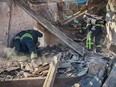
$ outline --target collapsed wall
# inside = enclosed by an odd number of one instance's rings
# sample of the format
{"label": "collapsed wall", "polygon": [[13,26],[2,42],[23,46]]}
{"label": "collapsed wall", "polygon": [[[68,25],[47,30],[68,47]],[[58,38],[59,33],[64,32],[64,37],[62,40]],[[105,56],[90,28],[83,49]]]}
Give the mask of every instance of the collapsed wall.
{"label": "collapsed wall", "polygon": [[0,27],[1,28],[0,32],[1,30],[0,35],[0,42],[6,45],[7,45],[8,41],[10,44],[11,39],[16,33],[21,31],[22,30],[28,29],[32,29],[34,25],[35,25],[38,23],[25,12],[19,7],[18,6],[13,4],[11,9],[6,2],[0,2]]}
{"label": "collapsed wall", "polygon": [[[107,5],[106,8],[107,12],[106,17],[107,23],[106,28],[107,26],[107,30],[108,44],[107,44],[109,48],[111,44],[111,49],[116,52],[115,48],[113,47],[116,46],[116,38],[115,40],[116,36],[116,0],[109,0]],[[112,49],[113,48],[115,49]]]}
{"label": "collapsed wall", "polygon": [[6,54],[8,57],[12,51],[12,49],[6,47],[9,46],[12,39],[17,33],[23,30],[31,29],[35,29],[40,31],[45,35],[40,39],[39,39],[41,43],[40,46],[55,45],[59,45],[57,44],[61,43],[61,40],[51,33],[42,27],[38,25],[37,21],[34,19],[27,13],[21,8],[17,5],[14,3],[13,2],[11,6],[11,3],[3,1],[0,1],[0,49],[1,47],[0,52],[0,59],[4,58]]}
{"label": "collapsed wall", "polygon": [[[44,38],[43,38],[44,40],[42,44],[42,46],[46,46],[48,44],[54,45],[55,44],[59,44],[57,43],[61,41],[60,40],[52,34],[49,32],[43,29],[44,30],[40,29],[42,27],[39,27],[37,21],[34,20],[36,19],[34,19],[22,9],[17,5],[14,2],[11,6],[10,8],[10,4],[6,2],[0,2],[0,32],[1,30],[0,35],[0,43],[1,43],[7,46],[9,43],[10,45],[11,40],[16,34],[17,33],[23,30],[31,29],[35,27],[34,26],[36,26],[36,28],[43,32],[44,34]],[[52,5],[53,7],[55,6],[53,5]],[[49,39],[50,37],[51,39],[51,40]],[[44,12],[43,9],[42,11]]]}

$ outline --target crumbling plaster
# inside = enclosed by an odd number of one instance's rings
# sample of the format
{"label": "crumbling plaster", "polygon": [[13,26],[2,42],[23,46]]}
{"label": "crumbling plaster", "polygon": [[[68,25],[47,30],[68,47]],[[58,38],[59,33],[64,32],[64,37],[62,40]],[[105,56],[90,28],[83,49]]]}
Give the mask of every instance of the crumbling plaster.
{"label": "crumbling plaster", "polygon": [[[32,18],[25,12],[19,7],[17,5],[13,4],[11,10],[10,9],[10,8],[6,2],[0,2],[0,29],[1,27],[0,32],[0,42],[6,45],[7,45],[8,34],[9,32],[9,39],[8,41],[10,42],[12,38],[16,33],[22,31],[20,30],[32,29],[34,25],[37,25],[37,22]],[[9,21],[10,15],[10,10],[11,12],[11,18]],[[10,27],[9,25],[10,23]]]}
{"label": "crumbling plaster", "polygon": [[7,36],[8,34],[7,35],[8,31],[9,17],[9,8],[7,4],[8,3],[2,2],[0,2],[0,43],[5,43],[6,45],[7,41]]}
{"label": "crumbling plaster", "polygon": [[[12,4],[12,6],[11,10],[10,9],[10,8],[6,2],[0,2],[0,43],[2,43],[6,45],[7,45],[8,41],[10,43],[11,40],[16,33],[21,31],[24,30],[31,29],[35,27],[33,26],[37,26],[37,22],[29,15],[22,9],[18,6],[14,4]],[[58,44],[60,40],[54,36],[54,35],[49,32],[48,33],[46,29],[45,31],[41,31],[44,33],[45,37],[44,41],[42,42],[44,42],[42,46],[44,45],[51,44],[51,45]],[[10,15],[10,11],[11,11],[11,17],[10,21],[9,22]],[[9,41],[8,38],[8,32],[9,34]],[[9,25],[10,23],[10,27]]]}

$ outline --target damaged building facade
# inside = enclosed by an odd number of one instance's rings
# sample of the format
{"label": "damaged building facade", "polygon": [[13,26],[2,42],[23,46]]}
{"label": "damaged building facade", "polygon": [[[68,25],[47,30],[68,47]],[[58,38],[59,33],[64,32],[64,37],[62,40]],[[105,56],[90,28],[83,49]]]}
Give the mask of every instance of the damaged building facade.
{"label": "damaged building facade", "polygon": [[[116,77],[115,75],[116,71],[115,60],[115,46],[116,40],[115,42],[116,33],[115,35],[116,23],[116,1],[114,0],[85,0],[9,0],[3,1],[5,0],[0,0],[0,25],[1,29],[0,34],[0,48],[1,46],[0,53],[1,56],[0,61],[0,87],[23,87],[21,86],[30,87],[86,87],[115,87],[116,82],[115,81]],[[83,45],[83,41],[76,41],[83,38],[77,33],[81,28],[81,23],[80,21],[85,13],[87,13],[106,17],[107,24],[106,25],[106,30],[107,34],[105,39],[103,40],[104,44],[104,49],[102,54],[95,53],[86,51]],[[40,40],[41,44],[38,50],[40,55],[38,61],[39,61],[38,65],[31,64],[28,56],[22,55],[22,54],[17,56],[16,54],[12,52],[12,49],[8,48],[13,37],[19,32],[23,30],[27,30],[29,29],[34,29],[42,32],[44,36]],[[106,46],[109,49],[105,49]]]}

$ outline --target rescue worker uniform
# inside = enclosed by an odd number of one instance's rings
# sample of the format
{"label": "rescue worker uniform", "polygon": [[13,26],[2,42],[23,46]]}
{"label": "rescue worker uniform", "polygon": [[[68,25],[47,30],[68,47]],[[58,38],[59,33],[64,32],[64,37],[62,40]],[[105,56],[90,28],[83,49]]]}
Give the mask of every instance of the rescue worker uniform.
{"label": "rescue worker uniform", "polygon": [[29,30],[25,31],[22,31],[17,34],[14,39],[13,42],[14,48],[15,46],[16,51],[20,52],[27,53],[31,54],[31,58],[36,58],[37,56],[37,54],[36,45],[38,41],[38,37],[42,37],[43,35],[43,34],[35,30]]}
{"label": "rescue worker uniform", "polygon": [[90,23],[93,21],[89,21],[86,28],[88,29],[86,30],[89,30],[87,37],[86,44],[86,48],[91,51],[93,51],[94,44],[93,41],[94,37],[95,39],[96,52],[101,52],[102,45],[101,44],[101,40],[103,32],[104,25],[104,21],[102,20],[96,20],[95,24]]}
{"label": "rescue worker uniform", "polygon": [[86,35],[87,33],[87,29],[86,28],[87,24],[83,19],[82,23],[80,33]]}
{"label": "rescue worker uniform", "polygon": [[95,36],[95,42],[96,48],[96,52],[100,52],[101,50],[101,46],[102,48],[101,44],[101,40],[103,32],[102,30],[103,26],[102,24],[94,24],[96,25],[92,27],[88,35],[89,35],[87,39],[91,40],[88,42],[90,43],[85,43],[90,46],[87,46],[88,49],[92,51],[93,50],[94,42],[93,44],[93,39]]}
{"label": "rescue worker uniform", "polygon": [[17,34],[15,36],[12,40],[10,46],[11,48],[15,47],[15,49],[17,52],[21,52],[22,51],[21,48],[22,47],[21,44],[20,39],[22,35],[26,33],[26,31],[22,31]]}

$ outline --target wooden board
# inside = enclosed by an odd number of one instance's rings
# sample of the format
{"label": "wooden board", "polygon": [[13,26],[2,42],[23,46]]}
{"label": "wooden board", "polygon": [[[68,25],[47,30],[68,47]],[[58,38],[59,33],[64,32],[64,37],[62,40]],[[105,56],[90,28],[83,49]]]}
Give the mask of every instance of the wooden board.
{"label": "wooden board", "polygon": [[[42,87],[44,83],[45,79],[46,78],[36,77],[29,77],[31,78],[19,79],[15,80],[17,79],[14,80],[9,80],[7,81],[3,80],[5,81],[0,81],[0,87]],[[53,87],[70,87],[77,82],[80,82],[78,81],[82,78],[80,77],[68,77],[64,78],[66,77],[62,78],[64,77],[60,78],[62,77],[58,78],[58,76],[55,80]]]}
{"label": "wooden board", "polygon": [[106,81],[105,82],[102,87],[116,87],[116,62],[112,70],[111,71],[111,72],[108,77]]}
{"label": "wooden board", "polygon": [[74,14],[68,19],[63,22],[63,26],[64,25],[68,23],[74,19],[75,18],[77,18],[81,16],[86,13],[87,13],[88,10],[84,9],[84,10],[78,12]]}
{"label": "wooden board", "polygon": [[59,65],[60,57],[55,56],[53,62],[51,62],[49,72],[48,70],[48,74],[45,80],[43,87],[53,87],[53,85],[55,78],[57,70]]}
{"label": "wooden board", "polygon": [[38,3],[47,3],[45,2],[50,3],[51,3],[58,2],[56,3],[61,2],[67,2],[78,1],[76,0],[45,0],[42,2],[42,0],[41,1],[37,0],[28,0],[32,3],[36,3],[34,4]]}
{"label": "wooden board", "polygon": [[57,36],[59,38],[71,48],[75,51],[81,55],[84,55],[84,47],[80,46],[79,44],[75,42],[61,31],[61,30],[53,25],[47,20],[35,12],[34,10],[30,9],[30,7],[21,0],[15,0],[16,3],[23,9],[31,16],[41,25],[45,28],[50,32]]}
{"label": "wooden board", "polygon": [[[64,20],[62,24],[64,25],[69,23],[70,22],[75,18],[78,18],[89,11],[90,10],[92,10],[96,7],[98,7],[103,8],[104,4],[104,0],[103,2],[99,3],[100,4],[90,5],[90,2],[89,5],[91,6],[87,6],[80,11],[79,11],[72,15],[71,16],[69,19],[65,20]],[[101,6],[102,7],[100,7],[100,6]],[[96,11],[95,10],[95,12],[96,12]]]}

